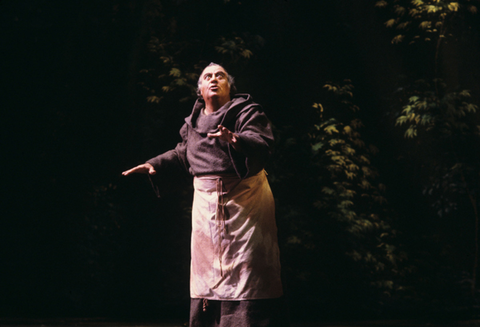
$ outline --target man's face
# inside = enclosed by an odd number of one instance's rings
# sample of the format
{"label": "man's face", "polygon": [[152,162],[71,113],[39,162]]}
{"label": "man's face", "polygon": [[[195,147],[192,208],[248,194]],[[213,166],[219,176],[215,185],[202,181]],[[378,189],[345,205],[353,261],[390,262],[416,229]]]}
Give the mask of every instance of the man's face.
{"label": "man's face", "polygon": [[228,81],[228,76],[225,70],[220,66],[209,66],[202,72],[201,79],[201,83],[200,90],[202,97],[206,100],[210,99],[217,98],[226,102],[230,101],[230,87]]}

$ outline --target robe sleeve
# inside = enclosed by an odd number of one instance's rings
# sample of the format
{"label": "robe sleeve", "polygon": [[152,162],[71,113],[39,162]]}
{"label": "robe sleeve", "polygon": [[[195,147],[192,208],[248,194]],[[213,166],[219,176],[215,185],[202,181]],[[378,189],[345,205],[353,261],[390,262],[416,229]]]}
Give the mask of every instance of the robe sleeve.
{"label": "robe sleeve", "polygon": [[180,131],[182,141],[177,144],[175,148],[159,155],[146,161],[153,166],[157,173],[154,176],[148,175],[152,184],[154,190],[158,197],[172,189],[174,189],[176,185],[180,185],[187,177],[189,168],[187,159],[186,158],[187,134],[188,129],[187,124],[184,124]]}
{"label": "robe sleeve", "polygon": [[[246,167],[238,167],[237,171],[247,169],[243,178],[255,175],[264,168],[273,151],[274,139],[271,124],[267,117],[262,110],[260,106],[250,106],[239,112],[237,118],[235,126],[235,132],[238,136],[239,147],[237,151],[230,147],[231,156],[235,159],[234,161]],[[243,156],[243,162],[240,162]]]}

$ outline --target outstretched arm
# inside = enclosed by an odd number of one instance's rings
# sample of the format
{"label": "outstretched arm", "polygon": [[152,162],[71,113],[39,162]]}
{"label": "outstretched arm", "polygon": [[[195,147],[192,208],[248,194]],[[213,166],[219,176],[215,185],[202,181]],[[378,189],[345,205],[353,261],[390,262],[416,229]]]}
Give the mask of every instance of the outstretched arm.
{"label": "outstretched arm", "polygon": [[145,164],[141,164],[133,168],[123,172],[122,173],[123,176],[127,176],[133,173],[139,173],[153,175],[157,174],[153,166],[149,163],[143,163]]}

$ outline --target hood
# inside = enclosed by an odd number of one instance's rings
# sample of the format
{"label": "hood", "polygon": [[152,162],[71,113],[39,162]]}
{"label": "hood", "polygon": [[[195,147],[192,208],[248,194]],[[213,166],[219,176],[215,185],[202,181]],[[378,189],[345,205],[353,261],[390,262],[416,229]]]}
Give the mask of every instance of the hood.
{"label": "hood", "polygon": [[[220,115],[219,124],[224,125],[232,119],[234,119],[240,110],[253,103],[252,97],[248,94],[243,94],[239,93],[234,95],[232,99],[223,106],[217,110],[214,114]],[[201,110],[204,110],[205,104],[203,98],[199,98],[195,103],[192,112],[189,116],[185,118],[185,122],[190,126],[196,131],[201,134],[211,132],[215,131],[207,131],[199,130],[196,124],[197,119],[200,114]]]}

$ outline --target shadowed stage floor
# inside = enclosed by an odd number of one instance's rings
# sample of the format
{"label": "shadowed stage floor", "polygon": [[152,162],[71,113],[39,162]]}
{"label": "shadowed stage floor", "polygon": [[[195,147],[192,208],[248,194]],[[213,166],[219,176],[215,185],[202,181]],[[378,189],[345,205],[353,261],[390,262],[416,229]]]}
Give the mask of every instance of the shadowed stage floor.
{"label": "shadowed stage floor", "polygon": [[[62,327],[60,326],[71,327],[75,326],[82,327],[188,327],[188,323],[179,321],[161,322],[116,322],[100,318],[82,319],[75,319],[71,318],[67,319],[4,319],[0,318],[0,327],[7,327],[12,326],[19,327]],[[380,320],[378,321],[366,321],[332,322],[310,323],[291,323],[291,327],[382,327],[400,327],[404,326],[409,327],[457,327],[480,326],[480,320],[450,321],[391,320]]]}

